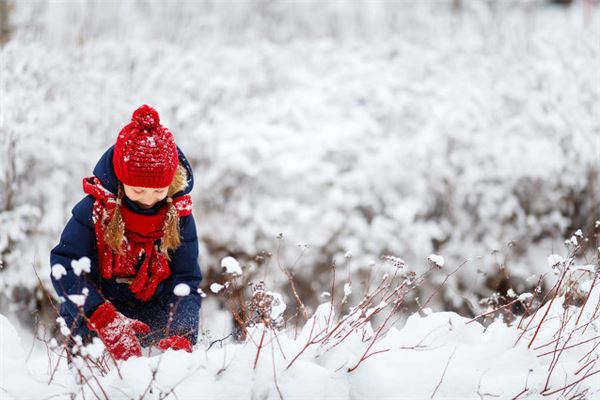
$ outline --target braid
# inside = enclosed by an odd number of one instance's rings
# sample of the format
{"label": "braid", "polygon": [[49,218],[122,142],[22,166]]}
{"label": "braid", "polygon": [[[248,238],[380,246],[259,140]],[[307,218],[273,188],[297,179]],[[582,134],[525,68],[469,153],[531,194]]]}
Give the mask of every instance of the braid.
{"label": "braid", "polygon": [[175,175],[167,193],[168,210],[166,214],[163,229],[163,237],[161,241],[161,253],[170,261],[168,253],[169,250],[174,250],[179,247],[181,243],[179,217],[177,209],[172,202],[172,196],[176,193],[184,189],[187,185],[187,173],[185,167],[180,163],[177,168]]}
{"label": "braid", "polygon": [[120,255],[124,255],[124,251],[122,246],[124,238],[125,226],[122,215],[121,216],[120,206],[124,193],[122,183],[119,182],[119,185],[117,197],[117,203],[110,221],[107,226],[104,238],[107,245],[116,253]]}
{"label": "braid", "polygon": [[173,205],[171,197],[168,197],[168,210],[166,214],[163,229],[163,237],[161,241],[161,251],[170,262],[170,258],[167,251],[176,249],[181,243],[179,221],[178,209]]}

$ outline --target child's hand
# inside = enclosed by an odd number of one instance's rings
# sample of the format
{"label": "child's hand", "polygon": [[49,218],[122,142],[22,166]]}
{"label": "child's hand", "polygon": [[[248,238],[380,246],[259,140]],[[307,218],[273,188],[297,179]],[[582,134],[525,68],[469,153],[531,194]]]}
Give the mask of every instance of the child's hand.
{"label": "child's hand", "polygon": [[150,330],[149,326],[142,322],[137,320],[128,318],[116,310],[116,308],[109,302],[107,301],[99,306],[89,319],[88,327],[96,331],[108,350],[116,360],[125,360],[132,356],[141,356],[141,346],[135,334],[138,333],[148,333]]}
{"label": "child's hand", "polygon": [[172,336],[166,339],[161,339],[159,343],[159,348],[164,351],[170,348],[177,350],[185,350],[190,353],[192,352],[192,345],[188,339],[182,336]]}

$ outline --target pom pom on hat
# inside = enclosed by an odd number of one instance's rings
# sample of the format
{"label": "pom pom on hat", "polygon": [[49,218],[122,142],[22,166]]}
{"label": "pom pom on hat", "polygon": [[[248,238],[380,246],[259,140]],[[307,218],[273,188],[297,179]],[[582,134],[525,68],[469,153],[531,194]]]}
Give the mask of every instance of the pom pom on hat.
{"label": "pom pom on hat", "polygon": [[153,108],[145,104],[135,110],[132,116],[132,121],[138,128],[147,129],[152,129],[160,125],[160,118],[158,112]]}
{"label": "pom pom on hat", "polygon": [[160,188],[169,186],[173,179],[178,163],[178,153],[174,138],[169,129],[161,125],[158,112],[153,108],[145,104],[134,111],[130,123],[123,127],[117,138],[114,148],[112,161],[115,174],[122,183],[131,186],[154,188]]}

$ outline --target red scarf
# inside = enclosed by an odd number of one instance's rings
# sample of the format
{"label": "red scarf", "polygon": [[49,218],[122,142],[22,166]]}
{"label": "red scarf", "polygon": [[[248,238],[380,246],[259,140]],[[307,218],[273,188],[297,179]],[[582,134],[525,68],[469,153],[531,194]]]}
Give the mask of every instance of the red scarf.
{"label": "red scarf", "polygon": [[[83,189],[85,193],[90,194],[95,198],[92,217],[95,228],[101,275],[105,279],[110,279],[114,276],[126,277],[135,275],[129,287],[136,297],[143,301],[149,300],[160,283],[171,275],[170,267],[168,261],[155,244],[156,240],[161,239],[163,235],[163,226],[168,207],[166,203],[156,214],[150,215],[136,213],[125,206],[119,205],[125,228],[125,235],[123,243],[124,255],[116,254],[104,241],[104,233],[117,205],[117,199],[116,195],[104,188],[100,180],[95,176],[83,178]],[[192,211],[192,202],[190,194],[186,194],[172,199],[172,203],[176,208],[180,217],[190,215]],[[142,254],[146,254],[143,262],[136,273],[136,266]]]}

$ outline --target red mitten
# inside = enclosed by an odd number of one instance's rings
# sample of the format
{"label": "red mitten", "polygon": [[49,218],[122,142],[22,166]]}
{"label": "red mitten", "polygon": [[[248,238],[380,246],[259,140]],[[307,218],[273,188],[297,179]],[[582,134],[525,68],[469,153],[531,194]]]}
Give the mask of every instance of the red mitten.
{"label": "red mitten", "polygon": [[149,326],[142,322],[137,320],[128,318],[116,310],[116,308],[109,302],[107,301],[99,306],[89,319],[88,327],[96,331],[108,350],[116,360],[125,360],[132,356],[141,356],[141,346],[135,334],[138,333],[144,334],[150,331]]}
{"label": "red mitten", "polygon": [[192,351],[192,345],[190,341],[186,338],[182,336],[172,336],[165,339],[161,339],[159,342],[159,348],[164,351],[170,348],[177,350],[185,350],[191,353]]}

